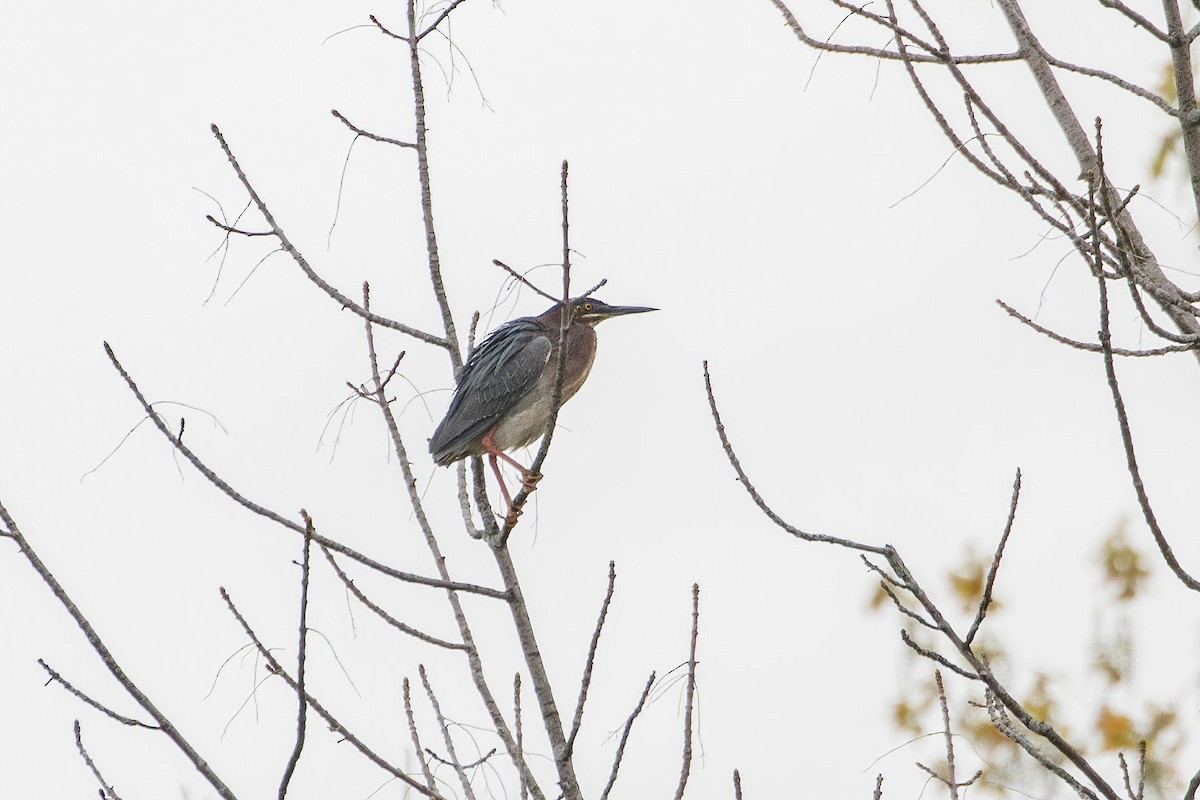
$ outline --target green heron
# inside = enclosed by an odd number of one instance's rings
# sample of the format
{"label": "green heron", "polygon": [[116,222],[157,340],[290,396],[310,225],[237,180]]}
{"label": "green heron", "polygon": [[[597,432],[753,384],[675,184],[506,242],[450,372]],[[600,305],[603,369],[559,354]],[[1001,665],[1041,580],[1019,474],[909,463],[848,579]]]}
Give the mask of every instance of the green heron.
{"label": "green heron", "polygon": [[497,328],[476,347],[458,376],[456,391],[445,416],[430,439],[429,449],[437,465],[446,466],[469,456],[487,455],[511,516],[512,501],[496,459],[503,459],[521,472],[523,485],[531,488],[540,477],[503,452],[528,445],[544,435],[548,426],[557,374],[559,331],[564,308],[573,315],[564,342],[566,353],[560,406],[576,394],[589,375],[598,343],[594,326],[611,317],[657,310],[649,307],[609,305],[593,297],[580,297],[552,307],[540,315],[515,319]]}

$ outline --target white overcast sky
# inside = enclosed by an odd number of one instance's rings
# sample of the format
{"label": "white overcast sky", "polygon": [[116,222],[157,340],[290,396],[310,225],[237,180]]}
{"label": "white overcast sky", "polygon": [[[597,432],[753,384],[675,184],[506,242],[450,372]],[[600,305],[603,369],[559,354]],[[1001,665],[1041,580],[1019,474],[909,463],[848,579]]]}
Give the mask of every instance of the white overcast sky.
{"label": "white overcast sky", "polygon": [[[660,306],[660,313],[605,324],[591,381],[564,411],[545,479],[512,543],[562,709],[570,710],[610,558],[619,580],[580,742],[580,778],[593,797],[607,776],[614,739],[650,671],[665,674],[686,660],[691,583],[702,585],[696,798],[731,797],[730,771],[741,769],[747,797],[866,797],[882,769],[892,797],[917,797],[924,779],[911,762],[937,757],[889,727],[888,707],[908,671],[896,614],[867,612],[873,582],[856,555],[794,540],[754,510],[720,451],[703,392],[701,361],[708,358],[728,430],[758,488],[784,517],[805,529],[895,545],[929,588],[950,602],[944,572],[967,552],[988,553],[1002,529],[1014,470],[1024,469],[1025,492],[1000,584],[1006,607],[993,630],[1014,644],[1013,685],[1047,670],[1067,710],[1086,724],[1099,696],[1082,675],[1094,626],[1095,546],[1122,517],[1145,546],[1100,360],[1022,330],[993,304],[998,297],[1068,335],[1095,340],[1095,294],[1081,264],[1022,206],[951,154],[899,69],[815,54],[796,43],[769,2],[468,0],[453,16],[453,53],[434,40],[425,59],[435,198],[445,277],[461,331],[477,309],[488,327],[546,306],[529,292],[513,293],[492,258],[525,268],[559,259],[558,165],[569,158],[576,286],[607,280],[605,301]],[[289,259],[263,240],[237,240],[222,263],[208,213],[237,216],[247,200],[208,129],[217,122],[282,226],[325,278],[353,297],[368,279],[377,311],[433,332],[439,324],[426,271],[411,152],[364,140],[356,143],[329,109],[385,136],[412,136],[407,52],[365,24],[369,13],[401,29],[400,3],[128,3],[6,3],[0,33],[4,113],[0,141],[0,498],[126,667],[242,797],[272,796],[291,744],[294,700],[274,681],[243,707],[260,672],[236,651],[245,643],[216,594],[224,585],[287,664],[294,658],[298,541],[230,504],[144,424],[137,407],[100,347],[107,340],[152,400],[169,420],[187,417],[186,440],[242,493],[288,516],[308,508],[322,532],[403,569],[432,573],[376,413],[338,406],[367,374],[361,325],[307,282]],[[125,798],[213,796],[159,735],[119,727],[45,682],[38,657],[122,712],[136,712],[10,542],[0,544],[0,798],[84,797],[96,790],[70,739],[75,718],[107,778]],[[326,568],[314,582],[311,679],[336,712],[396,761],[407,760],[398,682],[425,662],[450,716],[467,726],[486,722],[461,661],[396,638],[347,602]],[[1196,361],[1182,356],[1119,365],[1148,484],[1182,562],[1200,570],[1196,520]],[[1196,270],[1192,214],[1181,187],[1147,179],[1145,167],[1167,122],[1147,105],[1067,79],[1084,121],[1103,114],[1115,181],[1145,186],[1135,209],[1167,264]],[[490,557],[461,533],[450,471],[433,469],[424,446],[453,386],[444,355],[381,332],[385,361],[408,349],[396,390],[407,442],[456,577],[496,585]],[[1196,721],[1196,604],[1157,567],[1151,608],[1139,620],[1144,696]],[[1164,58],[1095,4],[1059,1],[1054,16],[1028,9],[1049,46],[1154,86]],[[668,796],[678,777],[681,683],[659,693],[632,734],[623,797]],[[314,722],[293,796],[364,798],[386,781]],[[997,67],[985,84],[1015,125],[1063,175],[1075,173],[1022,66]],[[944,3],[948,32],[979,53],[1012,48],[998,11],[982,0]],[[454,630],[441,595],[383,584],[355,574],[401,618],[449,637]],[[470,600],[501,697],[515,668],[508,614]],[[841,16],[810,0],[792,5],[817,37],[831,35]],[[1121,305],[1116,335],[1127,346],[1150,342]],[[549,266],[530,275],[553,291],[560,278]]]}

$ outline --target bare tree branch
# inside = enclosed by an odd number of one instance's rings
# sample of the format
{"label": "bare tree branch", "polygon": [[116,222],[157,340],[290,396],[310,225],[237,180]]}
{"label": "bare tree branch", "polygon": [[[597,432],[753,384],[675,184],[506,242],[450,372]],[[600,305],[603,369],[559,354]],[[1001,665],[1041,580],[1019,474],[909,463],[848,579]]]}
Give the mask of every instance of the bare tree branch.
{"label": "bare tree branch", "polygon": [[306,680],[307,622],[311,552],[314,528],[311,518],[305,510],[300,511],[305,523],[305,533],[301,568],[299,626],[297,658],[296,689],[298,706],[295,744],[281,780],[278,793],[278,800],[285,800],[288,788],[302,752],[306,736],[306,724],[307,706],[305,686]]}
{"label": "bare tree branch", "polygon": [[236,796],[174,725],[156,706],[150,699],[125,673],[91,624],[27,541],[4,505],[0,502],[0,517],[10,537],[34,570],[48,586],[54,596],[80,628],[92,649],[99,657],[106,668],[126,691],[155,721],[158,727],[172,742],[221,798],[228,800],[236,800]]}
{"label": "bare tree branch", "polygon": [[1165,43],[1171,42],[1169,36],[1159,29],[1148,19],[1119,0],[1097,0],[1102,6],[1119,11],[1136,25]]}
{"label": "bare tree branch", "polygon": [[453,339],[438,337],[387,318],[372,314],[335,288],[318,275],[276,222],[271,212],[250,182],[218,127],[214,124],[210,128],[240,181],[285,251],[289,254],[309,279],[342,306],[378,325],[395,330],[430,344],[457,352],[457,345]]}
{"label": "bare tree branch", "polygon": [[[993,726],[1007,738],[1019,746],[1045,769],[1056,776],[1075,791],[1077,795],[1088,800],[1097,800],[1097,795],[1078,781],[1069,773],[1056,763],[1030,740],[1028,736],[1015,726],[991,690],[987,689],[985,693],[986,708]],[[1117,797],[1114,792],[1111,797]],[[1111,796],[1105,792],[1106,797]]]}
{"label": "bare tree branch", "polygon": [[768,506],[748,478],[730,444],[715,401],[707,361],[703,361],[703,370],[706,392],[716,429],[727,458],[734,469],[738,479],[759,509],[774,523],[795,537],[807,541],[822,542],[880,555],[886,555],[885,549],[836,537],[805,532],[789,524]]}
{"label": "bare tree branch", "polygon": [[404,148],[416,148],[415,144],[375,134],[359,127],[350,122],[346,117],[337,110],[333,109],[331,114],[357,135],[376,141],[390,144]]}
{"label": "bare tree branch", "polygon": [[[567,361],[566,346],[568,331],[574,320],[569,304],[571,298],[570,281],[571,263],[570,259],[569,230],[568,162],[564,160],[561,167],[562,285],[561,301],[563,312],[559,316],[559,335],[556,350],[556,374],[550,400],[550,410],[546,430],[537,453],[527,472],[521,489],[513,499],[496,544],[501,548],[506,546],[508,538],[516,524],[523,507],[541,476],[541,469],[549,453],[562,403]],[[537,686],[535,677],[535,691]]]}
{"label": "bare tree branch", "polygon": [[980,676],[964,669],[954,664],[940,654],[922,646],[912,639],[908,632],[902,629],[900,633],[901,639],[907,646],[919,655],[944,667],[969,680],[983,680]]}
{"label": "bare tree branch", "polygon": [[75,719],[73,728],[76,745],[78,750],[86,765],[93,774],[97,781],[101,786],[100,796],[102,800],[122,800],[112,787],[105,779],[83,745],[81,734],[81,729],[79,721]]}
{"label": "bare tree branch", "polygon": [[355,598],[391,626],[408,635],[438,647],[454,650],[467,650],[466,646],[460,643],[450,642],[420,631],[396,619],[366,596],[340,567],[327,548],[322,548],[327,559],[342,582]]}
{"label": "bare tree branch", "polygon": [[608,609],[614,594],[616,574],[614,561],[610,561],[608,577],[607,591],[597,618],[596,624],[589,647],[581,682],[580,690],[570,732],[566,745],[566,751],[569,758],[574,753],[574,744],[581,725],[583,713],[593,672],[594,662],[602,630],[606,620]]}
{"label": "bare tree branch", "polygon": [[[1104,353],[1104,348],[1099,344],[1094,344],[1070,339],[1040,325],[1009,306],[1001,300],[997,299],[996,303],[1010,316],[1036,331],[1045,335],[1053,340],[1077,349],[1089,352]],[[1138,357],[1154,357],[1174,353],[1193,351],[1200,347],[1200,343],[1193,342],[1189,344],[1181,344],[1143,350],[1131,350],[1113,347],[1111,351],[1115,356]]]}
{"label": "bare tree branch", "polygon": [[696,679],[696,654],[698,634],[699,608],[699,599],[700,591],[699,584],[692,584],[692,621],[688,665],[684,723],[684,738],[681,773],[674,800],[683,800],[690,772],[692,757],[693,720]]}
{"label": "bare tree branch", "polygon": [[105,706],[80,690],[69,682],[60,674],[52,668],[43,660],[39,658],[36,662],[49,674],[50,679],[47,683],[56,682],[73,695],[88,705],[96,709],[110,718],[124,725],[135,727],[140,727],[151,730],[159,730],[158,726],[145,723],[133,718],[122,715]]}
{"label": "bare tree branch", "polygon": [[1019,499],[1021,484],[1021,472],[1018,468],[1014,482],[1009,513],[1004,531],[996,549],[986,577],[984,587],[975,619],[964,638],[965,644],[970,646],[986,615],[992,600],[992,593],[995,580],[1008,538],[1012,530]]}
{"label": "bare tree branch", "polygon": [[[107,355],[151,421],[182,455],[210,482],[238,504],[258,515],[269,519],[301,536],[305,534],[304,526],[250,500],[234,489],[205,464],[170,429],[148,402],[138,386],[123,367],[106,341],[104,348]],[[313,537],[313,541],[321,546],[342,554],[370,568],[403,582],[477,594],[498,599],[507,599],[504,592],[487,587],[422,576],[394,569],[366,556],[339,542],[318,534]]]}
{"label": "bare tree branch", "polygon": [[406,0],[408,34],[405,40],[408,46],[414,105],[415,129],[415,147],[417,156],[418,176],[422,213],[426,237],[426,247],[430,277],[435,297],[442,317],[445,334],[445,345],[449,353],[454,373],[458,374],[463,365],[458,336],[441,274],[441,265],[434,219],[428,151],[424,90],[421,71],[419,43],[416,22],[415,0]]}
{"label": "bare tree branch", "polygon": [[581,795],[570,754],[567,749],[566,739],[560,715],[519,581],[516,569],[507,546],[491,547],[509,597],[508,603],[523,656],[529,672],[545,729],[550,743],[563,797],[567,800],[577,800]]}
{"label": "bare tree branch", "polygon": [[438,28],[438,26],[465,0],[452,0],[446,8],[436,17],[434,21],[425,28],[420,34],[416,36],[417,41],[421,40]]}
{"label": "bare tree branch", "polygon": [[471,783],[466,774],[463,766],[459,760],[445,719],[436,696],[429,682],[424,665],[418,665],[418,672],[442,734],[449,758],[448,764],[453,768],[460,781],[467,800],[475,800],[475,795]]}
{"label": "bare tree branch", "polygon": [[520,800],[526,800],[528,796],[527,774],[524,766],[523,753],[523,733],[521,711],[521,677],[519,672],[514,674],[514,724],[517,742]]}
{"label": "bare tree branch", "polygon": [[[370,761],[424,796],[440,800],[446,800],[441,795],[414,780],[403,771],[377,754],[341,723],[320,703],[308,691],[303,693],[308,706],[324,719],[330,729],[351,745]],[[295,692],[299,689],[297,682],[292,678],[258,637],[233,602],[223,586],[219,591],[222,599],[247,636],[254,645],[265,662],[270,673],[279,677]]]}
{"label": "bare tree branch", "polygon": [[1111,345],[1106,279],[1101,275],[1097,279],[1100,298],[1100,342],[1104,350],[1105,370],[1117,417],[1126,457],[1126,462],[1143,515],[1162,556],[1167,565],[1185,587],[1200,592],[1200,582],[1189,574],[1178,561],[1157,519],[1149,500],[1138,464],[1125,404],[1118,385]]}
{"label": "bare tree branch", "polygon": [[[369,361],[376,403],[384,418],[413,512],[440,577],[447,583],[447,599],[459,630],[468,660],[473,683],[514,766],[528,776],[529,789],[535,800],[545,800],[545,796],[518,753],[516,742],[502,714],[486,679],[481,658],[459,597],[452,586],[445,558],[424,508],[416,482],[416,478],[394,414],[382,388],[372,325],[369,320],[365,325]],[[363,283],[364,305],[369,308],[369,285]],[[502,594],[512,610],[514,602],[513,594],[507,591]]]}
{"label": "bare tree branch", "polygon": [[405,677],[402,683],[403,700],[406,718],[414,751],[419,762],[428,788],[431,792],[435,790],[436,783],[427,761],[420,740],[412,708],[409,678]]}
{"label": "bare tree branch", "polygon": [[633,723],[641,712],[653,686],[656,675],[652,672],[647,681],[637,704],[623,727],[622,734],[615,754],[614,761],[607,783],[601,795],[599,800],[607,800],[617,778],[620,767]]}

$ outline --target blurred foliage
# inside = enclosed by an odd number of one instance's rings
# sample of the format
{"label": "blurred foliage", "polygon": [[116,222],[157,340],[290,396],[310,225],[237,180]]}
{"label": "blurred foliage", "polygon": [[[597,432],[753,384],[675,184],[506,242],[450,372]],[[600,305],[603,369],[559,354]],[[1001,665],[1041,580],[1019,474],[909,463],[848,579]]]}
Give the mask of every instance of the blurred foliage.
{"label": "blurred foliage", "polygon": [[[1181,141],[1181,133],[1178,126],[1174,127],[1160,139],[1158,148],[1150,166],[1151,175],[1155,178],[1160,178],[1164,176],[1169,161],[1177,155]],[[1174,77],[1173,65],[1169,61],[1164,65],[1162,79],[1156,88],[1160,96],[1169,104],[1175,106],[1177,99],[1177,92]]]}
{"label": "blurred foliage", "polygon": [[1106,583],[1117,590],[1117,599],[1125,602],[1132,601],[1136,596],[1143,582],[1149,575],[1149,571],[1143,564],[1142,554],[1130,545],[1127,538],[1125,521],[1121,520],[1110,535],[1105,540],[1101,548],[1100,559]]}
{"label": "blurred foliage", "polygon": [[[1138,706],[1125,699],[1136,695],[1134,669],[1137,643],[1129,619],[1151,576],[1147,555],[1128,542],[1126,521],[1120,519],[1099,546],[1095,559],[1102,590],[1095,593],[1095,627],[1091,652],[1080,652],[1075,663],[1055,667],[1065,673],[1080,669],[1097,678],[1090,719],[1067,713],[1060,699],[1069,699],[1068,707],[1077,710],[1091,685],[1088,681],[1056,682],[1048,672],[1034,672],[1021,681],[1014,673],[1004,643],[992,633],[998,626],[985,623],[974,643],[975,650],[985,656],[1034,717],[1051,723],[1103,772],[1119,783],[1116,753],[1124,754],[1136,784],[1140,744],[1146,742],[1145,784],[1147,798],[1177,794],[1181,786],[1173,765],[1185,735],[1176,712],[1146,702]],[[955,750],[977,757],[984,772],[976,787],[1001,796],[1042,798],[1070,794],[1069,788],[995,728],[987,714],[981,687],[960,682],[948,685],[953,730],[962,743]],[[896,731],[915,740],[941,731],[940,709],[930,662],[907,649],[906,676],[898,684],[903,690],[890,711]],[[967,620],[975,618],[992,558],[970,552],[946,574],[951,595]],[[933,633],[905,619],[907,633],[921,645],[940,652],[946,651]],[[880,588],[870,598],[870,608],[891,614],[893,604]],[[995,596],[1004,586],[1003,568],[988,611],[989,623],[1002,609]],[[1064,761],[1050,746],[1041,747],[1055,764]],[[959,690],[967,686],[972,694],[965,702],[955,702]],[[1030,740],[1043,745],[1043,740],[1029,732]]]}

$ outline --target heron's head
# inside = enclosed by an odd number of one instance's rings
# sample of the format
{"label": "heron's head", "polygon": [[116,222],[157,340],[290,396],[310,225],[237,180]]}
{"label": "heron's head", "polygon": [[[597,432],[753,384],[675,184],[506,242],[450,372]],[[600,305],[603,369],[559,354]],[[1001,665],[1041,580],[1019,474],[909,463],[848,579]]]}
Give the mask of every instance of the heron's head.
{"label": "heron's head", "polygon": [[570,303],[575,322],[581,323],[593,326],[609,318],[658,310],[657,308],[637,306],[622,306],[610,305],[601,300],[591,296],[571,299]]}

